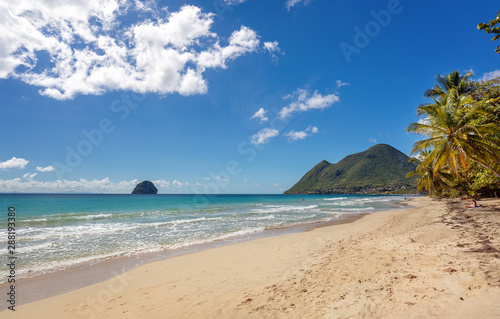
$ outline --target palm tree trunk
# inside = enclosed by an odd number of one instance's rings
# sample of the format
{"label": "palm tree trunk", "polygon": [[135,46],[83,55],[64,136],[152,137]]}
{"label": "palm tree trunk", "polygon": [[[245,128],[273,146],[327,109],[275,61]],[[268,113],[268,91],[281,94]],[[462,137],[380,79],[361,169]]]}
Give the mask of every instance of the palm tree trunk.
{"label": "palm tree trunk", "polygon": [[470,157],[473,161],[477,163],[483,167],[490,170],[491,171],[498,177],[500,177],[500,172],[496,171],[494,168],[487,164],[471,156]]}

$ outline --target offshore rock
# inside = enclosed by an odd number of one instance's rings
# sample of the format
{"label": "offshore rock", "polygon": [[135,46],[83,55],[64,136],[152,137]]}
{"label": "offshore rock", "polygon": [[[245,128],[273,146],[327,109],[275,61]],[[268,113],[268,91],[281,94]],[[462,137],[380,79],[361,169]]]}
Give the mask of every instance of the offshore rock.
{"label": "offshore rock", "polygon": [[148,181],[143,181],[136,186],[132,193],[133,194],[157,194],[158,192],[158,190],[152,182]]}

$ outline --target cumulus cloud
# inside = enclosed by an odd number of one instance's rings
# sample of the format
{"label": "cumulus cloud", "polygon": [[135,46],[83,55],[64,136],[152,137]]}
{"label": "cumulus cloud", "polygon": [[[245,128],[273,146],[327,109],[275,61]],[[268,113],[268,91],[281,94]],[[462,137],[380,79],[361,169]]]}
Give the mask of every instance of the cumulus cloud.
{"label": "cumulus cloud", "polygon": [[[75,180],[69,180],[39,181],[33,179],[38,173],[25,173],[22,178],[17,178],[5,180],[0,179],[0,192],[48,193],[111,193],[122,193],[129,194],[139,182],[137,179],[114,182],[107,177],[100,180],[96,179],[90,180],[83,179]],[[152,181],[158,188],[183,187],[185,184],[175,180],[171,182],[162,179]]]}
{"label": "cumulus cloud", "polygon": [[495,71],[488,72],[483,74],[482,79],[481,77],[480,81],[488,81],[500,77],[500,70],[493,70]]}
{"label": "cumulus cloud", "polygon": [[[182,95],[203,94],[208,90],[203,74],[209,68],[227,68],[226,63],[250,52],[259,51],[261,44],[256,31],[244,26],[232,33],[226,44],[211,30],[214,14],[204,13],[197,6],[185,5],[176,12],[148,10],[148,2],[121,0],[91,0],[77,1],[71,0],[45,1],[25,0],[21,1],[4,1],[0,3],[0,26],[2,33],[0,40],[0,78],[15,78],[40,88],[41,94],[60,100],[71,99],[80,94],[100,94],[114,90],[129,90],[140,93],[154,93],[163,94],[178,93]],[[138,11],[143,18],[130,26],[127,16]],[[236,3],[241,1],[228,1]]]}
{"label": "cumulus cloud", "polygon": [[45,167],[36,167],[36,170],[40,172],[50,172],[54,171],[54,167],[52,166],[49,166]]}
{"label": "cumulus cloud", "polygon": [[0,179],[0,192],[17,192],[40,193],[64,193],[68,192],[77,193],[130,193],[139,181],[135,179],[128,181],[112,182],[108,177],[101,180],[96,179],[92,180],[81,179],[76,181],[64,180],[59,180],[43,182],[34,180],[33,178],[36,173],[33,174],[26,174],[23,176],[24,180],[20,178],[5,180]]}
{"label": "cumulus cloud", "polygon": [[294,7],[301,3],[305,4],[303,5],[307,5],[312,1],[310,0],[287,0],[285,4],[287,9],[288,10],[289,10]]}
{"label": "cumulus cloud", "polygon": [[377,143],[377,140],[374,138],[370,138],[369,141],[373,143]]}
{"label": "cumulus cloud", "polygon": [[219,176],[217,176],[217,179],[220,181],[224,182],[228,182],[228,180]]}
{"label": "cumulus cloud", "polygon": [[285,134],[284,135],[288,137],[288,141],[293,141],[302,140],[309,136],[310,136],[319,132],[318,128],[310,125],[306,130],[302,131],[296,131],[292,130]]}
{"label": "cumulus cloud", "polygon": [[264,46],[267,51],[272,52],[281,52],[281,51],[278,45],[280,44],[276,41],[273,42],[264,42]]}
{"label": "cumulus cloud", "polygon": [[175,179],[172,183],[173,186],[174,184],[174,186],[179,188],[184,186],[184,183],[180,182],[176,180]]}
{"label": "cumulus cloud", "polygon": [[29,161],[23,158],[19,158],[13,157],[11,159],[4,162],[0,162],[0,170],[17,169],[24,169],[29,162]]}
{"label": "cumulus cloud", "polygon": [[151,182],[157,187],[162,187],[166,188],[170,187],[171,183],[169,181],[163,180],[155,180]]}
{"label": "cumulus cloud", "polygon": [[24,180],[25,179],[31,180],[38,174],[36,173],[31,173],[33,174],[27,173],[23,175]]}
{"label": "cumulus cloud", "polygon": [[279,60],[278,55],[284,55],[284,53],[279,47],[279,43],[276,41],[272,42],[265,42],[263,43],[265,50],[267,50],[271,55],[274,61],[276,62]]}
{"label": "cumulus cloud", "polygon": [[255,145],[259,145],[268,143],[270,139],[279,135],[279,134],[278,130],[274,129],[266,128],[261,130],[257,133],[252,136],[251,143]]}
{"label": "cumulus cloud", "polygon": [[281,118],[285,118],[291,115],[292,113],[308,111],[314,109],[323,109],[329,107],[335,103],[339,101],[339,97],[335,93],[324,95],[321,94],[316,91],[312,94],[304,89],[299,89],[292,94],[285,97],[285,99],[292,99],[293,101],[287,106],[281,109],[279,113]]}
{"label": "cumulus cloud", "polygon": [[269,118],[264,115],[267,113],[267,110],[264,110],[264,108],[261,108],[249,119],[259,119],[261,123],[269,120]]}
{"label": "cumulus cloud", "polygon": [[285,134],[285,136],[288,136],[288,140],[291,141],[296,141],[300,139],[304,139],[308,136],[307,132],[303,131],[298,131],[291,130],[291,131]]}

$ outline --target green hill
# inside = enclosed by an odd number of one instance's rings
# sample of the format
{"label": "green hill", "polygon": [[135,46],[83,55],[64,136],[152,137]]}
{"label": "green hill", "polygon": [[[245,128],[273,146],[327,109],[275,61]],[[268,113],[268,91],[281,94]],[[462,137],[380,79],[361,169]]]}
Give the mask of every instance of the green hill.
{"label": "green hill", "polygon": [[417,164],[409,163],[409,157],[391,146],[384,144],[380,144],[374,146],[363,152],[350,155],[346,157],[336,164],[332,164],[324,160],[318,164],[305,174],[300,181],[296,183],[293,187],[286,191],[285,194],[305,194],[309,193],[324,194],[342,194],[346,193],[357,194],[400,193],[409,193],[415,191],[415,179],[409,179],[404,176],[408,173],[415,170]]}

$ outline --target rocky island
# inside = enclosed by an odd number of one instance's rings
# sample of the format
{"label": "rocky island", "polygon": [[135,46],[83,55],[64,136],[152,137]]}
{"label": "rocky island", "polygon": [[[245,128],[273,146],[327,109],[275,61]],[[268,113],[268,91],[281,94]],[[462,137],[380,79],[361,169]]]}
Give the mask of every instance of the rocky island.
{"label": "rocky island", "polygon": [[144,181],[136,185],[132,193],[133,194],[157,194],[158,192],[158,190],[152,182],[148,181]]}

